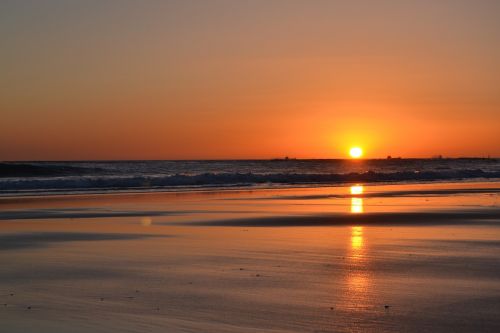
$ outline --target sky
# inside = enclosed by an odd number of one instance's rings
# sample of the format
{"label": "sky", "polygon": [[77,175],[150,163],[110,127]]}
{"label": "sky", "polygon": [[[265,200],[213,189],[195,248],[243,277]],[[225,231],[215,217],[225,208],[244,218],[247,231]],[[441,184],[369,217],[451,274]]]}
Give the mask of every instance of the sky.
{"label": "sky", "polygon": [[221,0],[180,1],[42,0],[1,0],[0,5],[0,160],[220,159],[271,158],[287,156],[299,158],[344,158],[351,146],[362,146],[367,158],[383,158],[388,155],[405,157],[456,156],[500,156],[500,1],[474,0],[365,1]]}

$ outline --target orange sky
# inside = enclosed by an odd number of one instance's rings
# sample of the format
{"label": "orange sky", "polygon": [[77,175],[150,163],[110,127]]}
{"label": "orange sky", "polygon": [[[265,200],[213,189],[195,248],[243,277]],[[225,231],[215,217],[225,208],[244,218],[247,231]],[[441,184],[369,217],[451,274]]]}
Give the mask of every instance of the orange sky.
{"label": "orange sky", "polygon": [[65,1],[7,1],[0,3],[0,38],[2,45],[0,56],[0,160],[139,159],[272,158],[286,155],[301,158],[345,158],[350,145],[363,146],[366,157],[401,156],[405,157],[454,156],[500,156],[500,26],[498,1],[277,1],[85,1],[72,3]]}

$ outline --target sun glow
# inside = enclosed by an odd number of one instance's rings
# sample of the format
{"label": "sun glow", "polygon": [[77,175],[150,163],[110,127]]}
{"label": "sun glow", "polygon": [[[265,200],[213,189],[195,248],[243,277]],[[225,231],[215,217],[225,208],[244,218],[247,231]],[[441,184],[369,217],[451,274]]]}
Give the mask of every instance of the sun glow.
{"label": "sun glow", "polygon": [[363,150],[359,147],[352,147],[349,152],[349,154],[352,158],[356,159],[361,157],[363,154]]}

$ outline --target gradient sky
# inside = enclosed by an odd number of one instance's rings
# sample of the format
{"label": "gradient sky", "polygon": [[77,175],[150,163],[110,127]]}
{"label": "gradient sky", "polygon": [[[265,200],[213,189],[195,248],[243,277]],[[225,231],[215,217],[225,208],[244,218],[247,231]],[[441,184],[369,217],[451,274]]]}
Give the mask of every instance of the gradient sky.
{"label": "gradient sky", "polygon": [[367,157],[401,156],[405,157],[454,156],[500,156],[500,1],[421,0],[415,1],[272,1],[201,1],[1,0],[0,5],[0,160],[144,159],[239,158],[268,158],[290,156],[301,158],[345,158],[347,150],[352,145],[364,146]]}

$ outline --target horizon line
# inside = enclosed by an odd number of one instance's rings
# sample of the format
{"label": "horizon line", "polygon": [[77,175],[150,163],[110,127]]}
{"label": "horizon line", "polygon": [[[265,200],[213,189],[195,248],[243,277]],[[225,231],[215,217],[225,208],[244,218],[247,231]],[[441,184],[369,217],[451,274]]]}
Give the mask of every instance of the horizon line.
{"label": "horizon line", "polygon": [[500,159],[500,157],[492,156],[483,157],[475,156],[468,156],[448,157],[437,155],[439,156],[423,157],[398,157],[384,158],[380,157],[374,158],[356,158],[356,159],[347,157],[345,158],[292,158],[294,157],[276,158],[203,158],[181,159],[104,159],[62,159],[32,160],[28,159],[14,160],[0,160],[0,163],[33,162],[123,162],[146,161],[170,161],[174,162],[179,161],[179,162],[186,161],[275,161],[279,162],[284,161],[290,161],[335,160],[359,161],[368,160],[442,160],[465,159]]}

